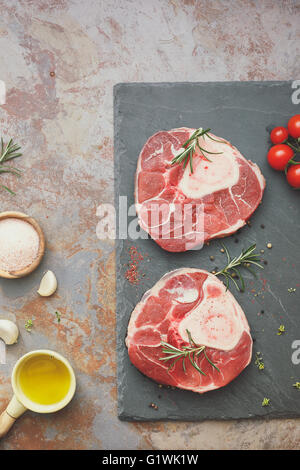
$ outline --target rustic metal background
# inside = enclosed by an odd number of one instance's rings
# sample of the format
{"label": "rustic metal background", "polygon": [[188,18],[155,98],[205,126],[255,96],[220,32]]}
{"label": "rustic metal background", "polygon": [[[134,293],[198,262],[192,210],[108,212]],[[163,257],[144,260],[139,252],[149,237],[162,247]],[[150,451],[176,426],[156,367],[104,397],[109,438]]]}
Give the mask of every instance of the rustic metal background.
{"label": "rustic metal background", "polygon": [[[10,374],[14,363],[21,354],[38,347],[51,347],[65,354],[75,367],[78,383],[76,398],[68,408],[56,415],[42,416],[27,412],[0,444],[0,449],[86,449],[90,448],[129,449],[297,448],[300,440],[300,420],[269,420],[215,421],[199,423],[123,423],[117,419],[115,333],[115,275],[114,244],[111,240],[99,241],[96,237],[96,208],[101,202],[113,202],[113,84],[124,81],[290,80],[300,78],[298,29],[299,19],[299,3],[291,0],[270,1],[234,0],[123,0],[0,0],[0,77],[7,85],[6,105],[0,107],[1,134],[6,138],[12,136],[22,145],[24,156],[17,164],[25,171],[21,180],[8,180],[17,193],[16,198],[0,192],[0,210],[23,210],[36,217],[44,228],[48,243],[46,258],[39,271],[20,283],[0,282],[0,314],[12,313],[16,317],[21,333],[19,344],[8,348],[8,364],[0,369],[0,404],[3,409],[11,396]],[[57,273],[60,288],[52,299],[39,299],[36,292],[42,271],[49,268]],[[25,320],[34,318],[34,329],[30,335],[24,328]],[[57,324],[54,312],[58,308],[62,313],[61,323]]]}

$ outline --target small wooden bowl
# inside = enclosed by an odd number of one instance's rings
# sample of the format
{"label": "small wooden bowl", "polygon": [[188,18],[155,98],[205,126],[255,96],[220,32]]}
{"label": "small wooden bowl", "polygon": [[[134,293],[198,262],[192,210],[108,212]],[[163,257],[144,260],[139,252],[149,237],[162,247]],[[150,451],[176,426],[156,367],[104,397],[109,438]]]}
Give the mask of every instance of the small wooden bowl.
{"label": "small wooden bowl", "polygon": [[37,256],[34,260],[32,264],[21,270],[17,271],[4,271],[0,269],[0,277],[9,279],[13,279],[20,278],[26,276],[32,272],[37,268],[41,261],[43,257],[45,250],[45,239],[44,234],[40,226],[36,221],[36,220],[21,212],[8,211],[0,213],[0,221],[4,219],[10,218],[14,218],[22,220],[32,225],[36,231],[39,237],[39,248]]}

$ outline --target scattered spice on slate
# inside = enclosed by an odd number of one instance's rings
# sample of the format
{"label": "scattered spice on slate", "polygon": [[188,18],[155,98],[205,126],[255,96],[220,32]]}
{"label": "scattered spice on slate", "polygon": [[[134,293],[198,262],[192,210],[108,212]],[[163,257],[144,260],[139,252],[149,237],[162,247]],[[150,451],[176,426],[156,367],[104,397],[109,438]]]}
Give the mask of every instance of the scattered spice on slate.
{"label": "scattered spice on slate", "polygon": [[144,259],[143,255],[138,251],[137,247],[133,246],[132,245],[129,249],[130,261],[128,265],[128,268],[125,274],[126,279],[133,285],[138,285],[140,282],[142,276],[140,272],[139,271],[139,266],[140,262]]}
{"label": "scattered spice on slate", "polygon": [[235,243],[238,243],[239,241],[238,237],[237,239],[236,237],[234,240]]}
{"label": "scattered spice on slate", "polygon": [[262,276],[261,279],[261,280],[263,284],[263,286],[262,290],[265,290],[266,286],[268,282],[266,278],[265,280]]}
{"label": "scattered spice on slate", "polygon": [[266,225],[262,224],[259,226],[263,229],[266,227],[264,226]]}
{"label": "scattered spice on slate", "polygon": [[266,266],[268,263],[265,259],[263,262]]}

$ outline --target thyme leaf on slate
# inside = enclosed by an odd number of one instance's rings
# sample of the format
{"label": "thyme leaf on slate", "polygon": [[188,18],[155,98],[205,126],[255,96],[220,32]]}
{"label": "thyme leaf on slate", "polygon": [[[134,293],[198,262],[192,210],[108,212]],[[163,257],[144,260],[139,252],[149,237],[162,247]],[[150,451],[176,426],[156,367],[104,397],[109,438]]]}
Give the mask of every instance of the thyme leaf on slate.
{"label": "thyme leaf on slate", "polygon": [[285,327],[284,325],[280,325],[278,329],[277,335],[282,335],[285,331]]}
{"label": "thyme leaf on slate", "polygon": [[262,356],[260,352],[257,352],[256,355],[255,365],[257,366],[259,370],[264,370],[265,367],[264,364]]}

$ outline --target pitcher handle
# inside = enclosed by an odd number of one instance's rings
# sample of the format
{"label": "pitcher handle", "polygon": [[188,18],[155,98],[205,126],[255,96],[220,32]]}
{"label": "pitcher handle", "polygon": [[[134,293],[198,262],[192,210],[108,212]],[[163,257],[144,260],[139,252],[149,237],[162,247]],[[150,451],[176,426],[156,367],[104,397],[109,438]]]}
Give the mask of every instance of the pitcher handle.
{"label": "pitcher handle", "polygon": [[13,425],[18,417],[19,417],[26,411],[26,407],[23,406],[18,400],[15,395],[14,395],[7,407],[2,413],[0,416],[0,439],[7,434],[7,433]]}

